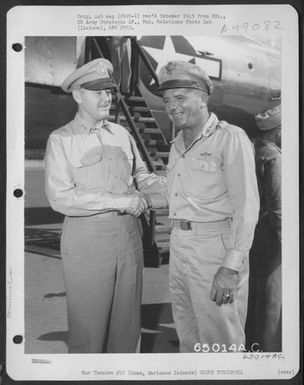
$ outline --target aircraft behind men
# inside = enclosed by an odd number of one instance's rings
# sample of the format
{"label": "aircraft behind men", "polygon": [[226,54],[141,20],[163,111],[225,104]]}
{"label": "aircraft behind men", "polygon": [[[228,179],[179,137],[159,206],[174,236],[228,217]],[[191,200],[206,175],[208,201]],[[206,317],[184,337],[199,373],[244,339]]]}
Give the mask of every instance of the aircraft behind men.
{"label": "aircraft behind men", "polygon": [[[214,92],[210,98],[208,108],[217,114],[219,118],[242,127],[253,140],[256,134],[254,115],[279,103],[281,93],[280,52],[266,45],[241,36],[222,37],[204,36],[189,37],[177,36],[133,36],[132,41],[132,74],[130,92],[113,98],[113,106],[110,117],[129,128],[136,141],[148,168],[165,175],[169,152],[170,142],[176,133],[164,109],[161,96],[156,92],[157,80],[157,72],[162,65],[172,60],[184,60],[198,64],[206,69],[214,84]],[[72,120],[76,111],[75,103],[70,95],[63,92],[60,87],[62,80],[78,66],[95,58],[108,55],[107,48],[108,37],[26,37],[25,65],[25,159],[30,160],[43,160],[47,138],[52,131]],[[159,229],[159,224],[166,220],[163,213],[151,213],[144,239],[145,261],[146,265],[157,266],[168,251],[169,229]],[[28,184],[26,205],[37,204],[28,202],[31,196],[36,196],[38,190],[35,186],[41,186],[41,202],[46,202],[43,192],[43,163],[39,161],[40,173],[28,170],[26,180]],[[30,168],[34,163],[28,162]]]}
{"label": "aircraft behind men", "polygon": [[[138,40],[157,74],[161,67],[171,60],[182,60],[194,63],[204,68],[214,83],[214,91],[209,100],[209,109],[216,113],[219,117],[244,128],[252,138],[255,134],[255,124],[253,116],[260,112],[280,103],[281,91],[280,52],[271,47],[252,39],[241,36],[186,36],[143,36]],[[149,102],[152,110],[159,111],[164,110],[160,98],[155,98],[155,83],[144,69],[141,76],[142,84],[141,92]]]}
{"label": "aircraft behind men", "polygon": [[[214,92],[209,101],[209,109],[217,114],[219,118],[243,127],[250,137],[255,137],[256,127],[253,115],[280,103],[281,90],[280,51],[258,41],[241,36],[138,36],[132,38],[134,44],[144,55],[154,72],[154,77],[146,65],[140,64],[138,80],[135,89],[145,101],[146,105],[157,122],[164,141],[169,142],[175,134],[174,129],[166,116],[161,98],[156,92],[156,75],[161,66],[172,60],[183,60],[195,63],[206,69],[214,84]],[[61,82],[76,66],[94,58],[104,55],[100,46],[90,51],[93,42],[98,45],[102,37],[26,37],[25,68],[26,94],[25,125],[27,154],[34,151],[43,153],[49,133],[71,119],[75,112],[70,96],[63,93],[60,88]],[[138,50],[131,55],[139,56]]]}

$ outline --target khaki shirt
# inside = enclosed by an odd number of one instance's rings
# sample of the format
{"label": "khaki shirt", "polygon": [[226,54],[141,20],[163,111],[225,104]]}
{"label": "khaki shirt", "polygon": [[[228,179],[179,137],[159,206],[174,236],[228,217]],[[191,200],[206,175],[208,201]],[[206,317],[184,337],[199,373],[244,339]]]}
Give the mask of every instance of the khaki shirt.
{"label": "khaki shirt", "polygon": [[272,230],[277,236],[278,242],[281,243],[281,214],[282,210],[281,205],[281,149],[274,143],[262,138],[258,138],[255,142],[255,147],[256,169],[261,204],[260,205],[260,221],[267,215]]}
{"label": "khaki shirt", "polygon": [[170,206],[169,215],[170,219],[183,219],[198,222],[210,222],[224,220],[229,217],[232,223],[233,245],[227,252],[223,266],[240,271],[247,257],[253,240],[255,227],[258,219],[259,205],[259,197],[255,169],[254,149],[245,132],[240,128],[224,122],[219,122],[215,114],[211,113],[200,134],[186,150],[181,131],[174,140],[171,148],[167,172],[168,180],[168,189]]}
{"label": "khaki shirt", "polygon": [[55,210],[69,216],[87,216],[114,210],[122,210],[127,206],[130,199],[129,195],[137,189],[144,193],[149,195],[152,201],[153,207],[162,207],[166,205],[165,197],[166,189],[166,179],[149,172],[139,153],[134,140],[126,129],[120,125],[108,122],[101,128],[92,129],[86,126],[76,113],[75,118],[66,125],[52,132],[48,140],[45,158],[45,190],[51,206]]}

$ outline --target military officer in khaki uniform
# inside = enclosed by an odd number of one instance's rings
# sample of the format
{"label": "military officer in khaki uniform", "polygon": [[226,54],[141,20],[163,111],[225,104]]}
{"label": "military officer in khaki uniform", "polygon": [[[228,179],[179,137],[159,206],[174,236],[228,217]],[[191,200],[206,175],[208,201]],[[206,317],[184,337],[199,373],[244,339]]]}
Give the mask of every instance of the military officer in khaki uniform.
{"label": "military officer in khaki uniform", "polygon": [[61,250],[67,298],[69,337],[68,345],[70,353],[99,353],[103,352],[128,353],[138,351],[140,332],[140,310],[142,291],[143,260],[140,222],[138,216],[150,206],[159,207],[165,204],[164,197],[166,186],[166,180],[148,172],[140,156],[133,139],[126,129],[119,125],[108,121],[113,91],[115,87],[110,74],[113,70],[111,63],[105,59],[96,59],[79,68],[66,78],[62,85],[63,90],[71,93],[78,106],[78,111],[74,119],[64,126],[52,132],[48,140],[45,159],[45,187],[47,196],[53,209],[65,215],[61,240]]}
{"label": "military officer in khaki uniform", "polygon": [[253,146],[243,129],[219,120],[214,113],[209,113],[207,105],[213,86],[207,74],[197,65],[180,61],[174,61],[161,68],[159,75],[159,87],[166,110],[178,133],[172,144],[168,166],[169,215],[172,223],[172,229],[170,245],[170,284],[173,314],[180,343],[180,352],[232,352],[245,350],[245,337],[244,330],[247,307],[248,281],[248,253],[252,243],[254,231],[258,219],[259,199],[256,177]]}
{"label": "military officer in khaki uniform", "polygon": [[282,285],[281,268],[281,145],[281,107],[277,106],[259,114],[255,118],[260,135],[255,142],[256,169],[261,203],[259,221],[256,228],[253,246],[250,253],[250,290],[248,316],[246,328],[248,337],[248,345],[256,344],[257,348],[264,351],[281,351],[282,347],[281,340]]}

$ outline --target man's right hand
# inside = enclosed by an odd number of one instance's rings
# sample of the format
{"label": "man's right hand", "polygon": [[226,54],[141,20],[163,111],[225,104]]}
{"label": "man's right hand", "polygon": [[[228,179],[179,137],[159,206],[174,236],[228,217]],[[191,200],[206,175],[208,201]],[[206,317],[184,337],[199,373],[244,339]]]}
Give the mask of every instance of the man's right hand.
{"label": "man's right hand", "polygon": [[148,209],[148,203],[146,199],[139,193],[134,193],[129,196],[129,201],[128,205],[123,211],[134,216],[138,217],[142,214],[141,213]]}

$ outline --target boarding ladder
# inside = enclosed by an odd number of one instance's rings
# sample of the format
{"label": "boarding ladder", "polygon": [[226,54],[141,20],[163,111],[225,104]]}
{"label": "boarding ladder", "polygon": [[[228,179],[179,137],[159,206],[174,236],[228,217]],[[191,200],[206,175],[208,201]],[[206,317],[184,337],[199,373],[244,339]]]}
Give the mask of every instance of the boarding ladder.
{"label": "boarding ladder", "polygon": [[[129,94],[122,94],[119,89],[114,100],[110,112],[110,120],[118,123],[126,127],[131,133],[136,141],[139,151],[149,170],[159,175],[165,175],[166,166],[168,161],[169,153],[169,144],[170,136],[172,136],[171,127],[166,126],[166,131],[161,129],[162,123],[168,124],[168,120],[166,121],[164,110],[158,111],[154,111],[149,105],[149,98],[143,95],[144,86],[140,75],[143,67],[147,71],[157,84],[157,77],[144,51],[136,39],[132,37],[132,57],[131,61],[132,65],[132,74]],[[168,218],[168,209],[153,209],[141,217],[142,221],[144,233],[143,241],[145,266],[157,267],[161,264],[167,262],[169,257],[169,248],[170,226]],[[105,57],[96,37],[88,37],[86,44],[86,62],[99,57]]]}

